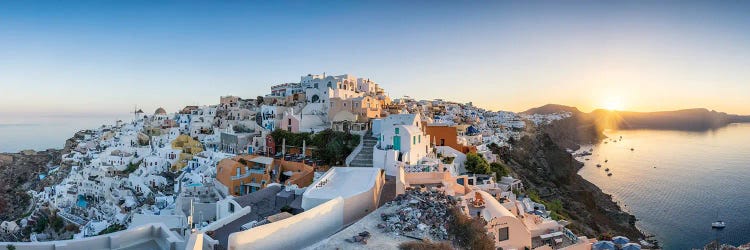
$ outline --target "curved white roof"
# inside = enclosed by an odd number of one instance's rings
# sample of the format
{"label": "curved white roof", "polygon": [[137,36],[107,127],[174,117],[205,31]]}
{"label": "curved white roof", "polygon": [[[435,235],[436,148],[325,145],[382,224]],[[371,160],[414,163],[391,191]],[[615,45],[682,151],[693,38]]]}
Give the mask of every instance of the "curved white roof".
{"label": "curved white roof", "polygon": [[490,221],[494,218],[506,217],[510,217],[517,218],[510,211],[500,204],[500,202],[493,197],[493,196],[486,192],[479,190],[475,192],[479,193],[485,202],[485,209],[481,210],[482,216],[485,220]]}
{"label": "curved white roof", "polygon": [[[322,177],[307,188],[303,195],[303,207],[305,207],[306,201],[318,200],[319,201],[333,199],[340,196],[345,199],[352,196],[365,192],[371,189],[376,185],[381,169],[377,168],[360,168],[338,167],[333,167]],[[312,204],[317,202],[310,202]]]}

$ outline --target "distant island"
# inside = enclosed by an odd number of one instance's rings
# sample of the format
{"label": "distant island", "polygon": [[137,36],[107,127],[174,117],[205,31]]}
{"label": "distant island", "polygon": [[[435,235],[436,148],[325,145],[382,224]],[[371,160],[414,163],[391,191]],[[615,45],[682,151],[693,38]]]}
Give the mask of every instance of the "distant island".
{"label": "distant island", "polygon": [[535,108],[522,112],[522,114],[547,114],[567,112],[577,115],[586,116],[598,126],[602,129],[660,129],[683,130],[705,130],[719,128],[731,123],[741,123],[750,122],[750,115],[745,116],[741,115],[729,114],[703,108],[697,108],[669,111],[647,112],[619,111],[600,109],[595,110],[589,113],[584,113],[574,107],[555,104],[549,104]]}
{"label": "distant island", "polygon": [[564,119],[549,124],[540,128],[547,134],[560,146],[570,149],[576,149],[582,144],[595,143],[605,138],[604,131],[610,129],[620,130],[637,129],[681,130],[688,131],[702,131],[720,128],[732,123],[743,123],[750,122],[750,116],[737,115],[700,108],[670,111],[648,112],[617,111],[598,109],[588,113],[583,112],[575,107],[556,104],[548,104],[543,106],[530,109],[520,113],[526,115],[544,115],[566,113],[570,114],[571,119]]}

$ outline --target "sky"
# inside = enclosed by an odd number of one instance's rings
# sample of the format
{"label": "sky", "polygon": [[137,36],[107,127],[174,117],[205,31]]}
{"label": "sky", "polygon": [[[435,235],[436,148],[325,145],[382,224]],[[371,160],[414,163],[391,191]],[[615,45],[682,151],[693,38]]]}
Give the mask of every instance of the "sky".
{"label": "sky", "polygon": [[334,1],[253,2],[248,1],[0,1],[0,115],[58,114],[71,115],[122,114],[132,112],[136,105],[149,112],[161,106],[173,113],[186,105],[217,104],[221,95],[235,95],[248,98],[269,93],[271,84],[299,81],[300,76],[311,73],[350,74],[378,81],[394,99],[405,95],[421,99],[439,98],[473,104],[492,110],[520,111],[550,103],[576,106],[585,111],[602,108],[648,111],[703,107],[731,113],[750,114],[750,14],[750,1],[584,1],[463,1],[449,2],[427,1],[386,2]]}

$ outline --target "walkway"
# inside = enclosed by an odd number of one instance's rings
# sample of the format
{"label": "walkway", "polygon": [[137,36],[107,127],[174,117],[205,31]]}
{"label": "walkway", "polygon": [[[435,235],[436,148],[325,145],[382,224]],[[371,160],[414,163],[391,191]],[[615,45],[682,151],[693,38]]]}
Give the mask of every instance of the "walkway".
{"label": "walkway", "polygon": [[352,167],[373,167],[373,148],[377,143],[377,139],[374,138],[371,131],[369,131],[362,137],[363,141],[363,147],[359,153],[355,157],[352,161],[349,166]]}

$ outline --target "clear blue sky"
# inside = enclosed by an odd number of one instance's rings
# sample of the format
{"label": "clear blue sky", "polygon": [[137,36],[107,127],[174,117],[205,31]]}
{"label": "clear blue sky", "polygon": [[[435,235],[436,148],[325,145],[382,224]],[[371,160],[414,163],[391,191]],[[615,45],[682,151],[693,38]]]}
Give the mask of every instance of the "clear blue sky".
{"label": "clear blue sky", "polygon": [[363,3],[302,1],[261,4],[248,2],[128,1],[1,1],[0,11],[0,114],[19,112],[52,113],[125,113],[138,105],[149,112],[160,105],[172,112],[185,105],[217,103],[219,96],[228,94],[251,97],[268,93],[270,84],[298,81],[300,76],[308,73],[351,74],[374,79],[395,97],[406,95],[419,98],[442,98],[465,102],[471,101],[488,108],[518,111],[548,103],[558,103],[578,106],[585,110],[607,106],[637,110],[656,110],[702,107],[737,113],[750,113],[750,1],[684,2],[680,1],[568,2],[466,2],[444,3],[429,1]]}

